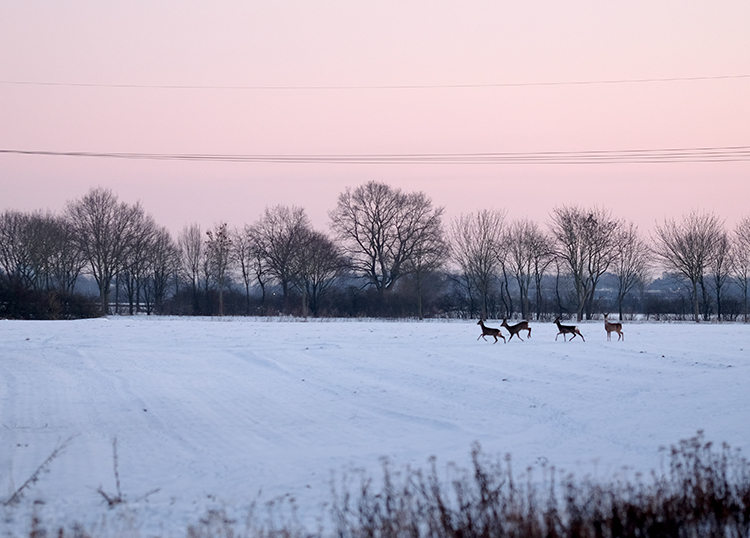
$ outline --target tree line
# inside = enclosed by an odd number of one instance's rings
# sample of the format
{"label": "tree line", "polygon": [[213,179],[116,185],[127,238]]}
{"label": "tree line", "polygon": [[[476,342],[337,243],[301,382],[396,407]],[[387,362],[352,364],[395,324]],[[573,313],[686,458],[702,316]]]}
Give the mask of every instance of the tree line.
{"label": "tree line", "polygon": [[[59,318],[113,314],[244,315],[459,317],[544,319],[568,315],[587,320],[603,312],[618,312],[620,319],[629,314],[667,315],[696,320],[748,318],[748,284],[750,280],[750,216],[729,231],[714,213],[694,211],[679,220],[667,219],[646,238],[635,225],[600,207],[555,206],[545,226],[526,218],[509,221],[504,210],[480,210],[443,222],[444,208],[435,206],[424,192],[407,192],[373,180],[341,193],[329,215],[329,233],[315,230],[303,208],[283,205],[268,207],[256,221],[235,229],[222,222],[204,231],[199,224],[185,225],[175,238],[138,204],[127,204],[106,188],[93,188],[80,199],[69,201],[61,213],[6,211],[0,215],[0,317]],[[81,291],[86,282],[95,282],[96,304]]]}

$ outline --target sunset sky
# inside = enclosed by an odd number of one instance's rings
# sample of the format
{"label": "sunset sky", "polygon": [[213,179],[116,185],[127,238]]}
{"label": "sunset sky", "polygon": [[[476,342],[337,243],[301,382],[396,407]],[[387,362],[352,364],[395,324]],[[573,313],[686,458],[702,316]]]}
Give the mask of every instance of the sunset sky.
{"label": "sunset sky", "polygon": [[[448,154],[572,152],[750,147],[750,4],[747,0],[590,2],[422,1],[187,1],[61,2],[0,0],[0,150],[66,152],[267,156]],[[750,156],[735,162],[535,164],[418,163],[384,164],[218,162],[31,155],[0,153],[0,209],[58,211],[96,185],[111,188],[124,202],[138,201],[173,233],[192,221],[208,227],[225,220],[234,227],[255,221],[266,206],[285,204],[305,207],[316,228],[327,231],[328,215],[341,191],[373,179],[428,194],[436,205],[445,206],[447,219],[479,209],[507,209],[509,218],[529,217],[545,224],[553,207],[563,204],[600,205],[650,231],[655,223],[698,209],[717,212],[731,226],[750,213]]]}

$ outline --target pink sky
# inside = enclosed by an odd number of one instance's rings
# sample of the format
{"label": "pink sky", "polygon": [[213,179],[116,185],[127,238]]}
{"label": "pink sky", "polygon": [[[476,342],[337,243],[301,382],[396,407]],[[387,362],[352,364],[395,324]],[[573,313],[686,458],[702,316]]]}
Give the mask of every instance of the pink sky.
{"label": "pink sky", "polygon": [[[736,76],[750,74],[750,2],[546,2],[344,1],[304,2],[197,1],[64,2],[0,0],[0,149],[108,152],[236,154],[370,154],[570,151],[750,146],[750,78],[638,83],[497,87],[396,89],[360,87],[468,85]],[[138,201],[173,233],[192,221],[207,227],[224,220],[235,227],[256,220],[267,205],[284,204],[304,206],[317,228],[327,230],[327,214],[344,188],[375,179],[408,190],[422,190],[446,210],[447,218],[484,208],[507,209],[510,218],[529,217],[543,223],[557,204],[601,205],[649,230],[654,223],[698,209],[715,211],[731,226],[750,213],[750,162],[722,163],[567,165],[404,165],[276,164],[152,161],[0,155],[0,208],[61,210],[67,200],[78,198],[95,186],[109,187],[128,203]],[[256,90],[155,88],[163,86],[355,86],[361,89]],[[11,84],[7,82],[147,86],[128,88]]]}

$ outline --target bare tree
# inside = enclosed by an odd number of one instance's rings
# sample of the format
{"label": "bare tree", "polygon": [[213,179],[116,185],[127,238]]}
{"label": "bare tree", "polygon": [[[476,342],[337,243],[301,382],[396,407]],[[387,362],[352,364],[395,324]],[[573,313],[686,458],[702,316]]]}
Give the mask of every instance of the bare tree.
{"label": "bare tree", "polygon": [[555,252],[553,242],[549,235],[540,230],[531,244],[534,276],[536,307],[536,316],[537,320],[541,319],[543,307],[543,299],[542,286],[543,278],[548,269],[555,262]]}
{"label": "bare tree", "polygon": [[198,277],[199,287],[202,293],[204,301],[204,308],[201,310],[204,315],[212,315],[211,298],[211,292],[214,288],[215,282],[211,257],[204,240],[200,261],[199,259],[199,270]]}
{"label": "bare tree", "polygon": [[76,283],[87,262],[83,252],[78,249],[75,240],[75,230],[69,220],[59,216],[53,217],[55,223],[54,232],[56,247],[51,262],[52,278],[56,288],[65,293],[73,293]]}
{"label": "bare tree", "polygon": [[302,294],[302,308],[303,316],[307,316],[308,308],[314,317],[319,314],[320,298],[331,286],[337,277],[341,275],[345,268],[346,264],[339,248],[324,233],[308,229],[299,242],[294,261],[296,265],[294,284]]}
{"label": "bare tree", "polygon": [[488,300],[493,280],[496,278],[501,265],[500,253],[505,216],[505,212],[498,210],[483,210],[476,213],[461,216],[451,222],[451,257],[458,265],[460,269],[474,285],[479,293],[480,303],[480,317],[486,320],[488,313]]}
{"label": "bare tree", "polygon": [[717,319],[721,322],[723,313],[722,309],[724,297],[726,293],[725,289],[733,270],[734,260],[734,254],[728,233],[722,229],[717,236],[713,256],[709,268],[710,273],[716,299]]}
{"label": "bare tree", "polygon": [[56,290],[68,293],[73,291],[77,279],[86,263],[73,241],[70,226],[65,220],[50,213],[35,212],[30,214],[13,211],[7,211],[0,216],[0,270],[4,271],[9,279],[16,281],[26,287],[42,290]]}
{"label": "bare tree", "polygon": [[74,291],[77,280],[86,264],[85,258],[74,242],[74,232],[70,223],[62,217],[48,213],[44,214],[38,213],[33,216],[34,228],[33,237],[37,238],[32,257],[36,259],[36,263],[44,273],[44,286],[48,289],[53,289],[66,293],[70,293]]}
{"label": "bare tree", "polygon": [[258,222],[253,226],[258,252],[269,274],[281,284],[285,311],[289,312],[289,287],[298,276],[299,266],[295,258],[298,254],[298,248],[311,229],[309,220],[303,208],[292,206],[277,205],[271,208],[267,208]]}
{"label": "bare tree", "polygon": [[699,284],[704,291],[704,303],[706,299],[704,277],[715,256],[717,243],[723,231],[723,224],[713,213],[700,213],[694,210],[679,223],[673,219],[665,220],[663,225],[655,227],[653,246],[653,253],[668,271],[672,271],[683,277],[690,283],[692,290],[694,321],[698,323],[700,318],[698,288]]}
{"label": "bare tree", "polygon": [[246,299],[245,312],[246,316],[250,314],[250,290],[251,284],[254,278],[254,243],[252,227],[246,225],[241,229],[236,229],[231,232],[232,243],[232,248],[231,253],[234,265],[238,268],[245,288],[245,298]]}
{"label": "bare tree", "polygon": [[623,304],[626,296],[632,291],[635,286],[644,282],[647,278],[650,250],[645,241],[640,237],[637,227],[632,222],[622,226],[616,236],[616,255],[612,265],[612,273],[616,276],[618,285],[617,292],[617,300],[619,319],[623,321]]}
{"label": "bare tree", "polygon": [[621,224],[612,218],[609,211],[597,207],[586,209],[573,206],[563,206],[554,208],[550,227],[557,244],[557,254],[572,277],[575,289],[577,305],[577,320],[581,321],[585,310],[587,318],[591,318],[596,288],[600,277],[608,270],[616,255],[616,231]]}
{"label": "bare tree", "polygon": [[339,196],[336,208],[329,213],[332,229],[343,245],[344,253],[350,260],[355,272],[367,279],[367,283],[382,293],[391,289],[396,282],[414,268],[409,263],[426,242],[440,235],[442,208],[433,208],[431,200],[422,192],[405,193],[386,184],[371,181],[352,190],[348,188]]}
{"label": "bare tree", "polygon": [[734,259],[735,262],[733,268],[734,279],[740,288],[743,299],[743,312],[745,324],[748,322],[748,290],[750,286],[750,217],[746,217],[740,221],[735,229],[733,235],[733,245],[735,254]]}
{"label": "bare tree", "polygon": [[224,312],[224,306],[223,295],[227,283],[227,279],[231,261],[231,250],[232,242],[228,228],[226,223],[222,223],[215,226],[215,228],[206,232],[207,236],[206,243],[208,261],[211,273],[218,289],[219,307],[219,316],[223,316]]}
{"label": "bare tree", "polygon": [[265,305],[267,281],[269,277],[267,263],[263,255],[262,245],[256,229],[259,223],[253,225],[246,225],[241,229],[235,230],[232,236],[232,247],[234,263],[239,269],[245,287],[246,301],[246,314],[250,315],[250,290],[252,283],[256,281],[261,291],[261,306]]}
{"label": "bare tree", "polygon": [[51,290],[57,287],[54,278],[54,265],[57,255],[61,248],[58,220],[49,213],[34,212],[28,216],[25,228],[25,243],[33,276],[33,287],[40,290]]}
{"label": "bare tree", "polygon": [[141,298],[146,281],[150,278],[149,272],[153,250],[153,245],[156,238],[158,227],[154,219],[143,212],[136,212],[129,230],[129,248],[124,259],[121,274],[122,278],[117,280],[123,280],[128,301],[128,307],[130,316],[141,310]]}
{"label": "bare tree", "polygon": [[417,313],[418,319],[422,320],[424,316],[423,307],[424,286],[425,278],[430,274],[442,267],[448,258],[449,254],[449,248],[444,237],[442,225],[434,228],[432,233],[426,235],[415,250],[413,256],[407,262],[407,272],[413,279],[416,287],[417,303]]}
{"label": "bare tree", "polygon": [[266,287],[269,281],[270,276],[267,262],[263,255],[262,245],[257,236],[253,234],[252,238],[251,251],[252,257],[251,266],[254,276],[261,290],[261,309],[264,310],[266,303]]}
{"label": "bare tree", "polygon": [[518,284],[519,288],[521,304],[521,311],[523,319],[529,319],[531,308],[529,294],[532,282],[536,284],[537,294],[537,314],[541,308],[541,280],[545,271],[552,261],[552,248],[548,238],[535,222],[526,219],[522,219],[513,222],[506,232],[503,240],[505,252],[505,264]]}
{"label": "bare tree", "polygon": [[154,310],[160,314],[166,296],[168,287],[173,279],[176,267],[179,263],[179,255],[177,247],[168,230],[164,227],[159,227],[156,231],[149,255],[149,270],[150,274],[145,291],[147,308],[149,314]]}
{"label": "bare tree", "polygon": [[199,310],[198,299],[198,293],[202,262],[205,257],[202,233],[200,225],[194,224],[184,226],[178,237],[177,241],[181,272],[182,276],[190,283],[192,293],[193,307],[193,313],[197,314]]}
{"label": "bare tree", "polygon": [[9,282],[31,288],[35,280],[28,235],[30,218],[27,214],[14,210],[7,210],[0,217],[0,268],[5,274]]}
{"label": "bare tree", "polygon": [[130,235],[134,221],[144,212],[139,204],[132,206],[118,200],[116,195],[109,189],[95,188],[81,199],[67,204],[65,212],[73,228],[77,246],[86,258],[90,271],[99,288],[102,314],[106,315],[108,311],[110,289],[113,279],[123,267],[131,244]]}

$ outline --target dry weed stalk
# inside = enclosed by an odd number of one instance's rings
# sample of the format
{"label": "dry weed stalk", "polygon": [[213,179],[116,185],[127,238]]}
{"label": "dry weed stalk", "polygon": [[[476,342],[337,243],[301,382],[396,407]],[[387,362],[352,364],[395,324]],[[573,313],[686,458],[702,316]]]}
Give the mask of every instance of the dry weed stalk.
{"label": "dry weed stalk", "polygon": [[43,473],[49,470],[50,464],[64,451],[75,436],[72,436],[60,443],[20,487],[16,489],[13,493],[6,501],[2,502],[2,506],[9,506],[20,501],[27,489],[38,481]]}
{"label": "dry weed stalk", "polygon": [[[113,453],[113,470],[115,478],[116,492],[115,494],[109,494],[103,490],[102,485],[96,490],[105,500],[110,508],[112,508],[120,504],[126,503],[126,499],[122,492],[119,471],[119,461],[117,447],[117,437],[114,437],[112,441]],[[137,502],[143,500],[149,496],[158,492],[161,488],[155,488],[135,500]]]}

